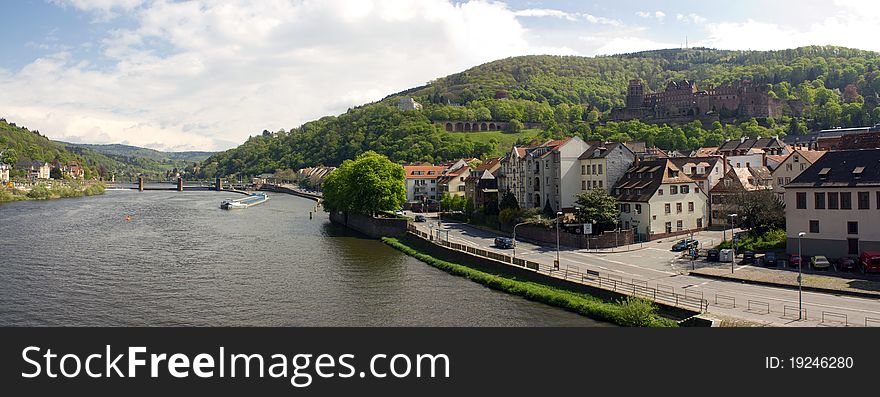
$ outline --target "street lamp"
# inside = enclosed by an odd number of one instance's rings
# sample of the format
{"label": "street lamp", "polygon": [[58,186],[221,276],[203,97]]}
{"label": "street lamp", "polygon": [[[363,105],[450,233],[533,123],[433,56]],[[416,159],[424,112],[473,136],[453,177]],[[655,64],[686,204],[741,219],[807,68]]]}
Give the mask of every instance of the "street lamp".
{"label": "street lamp", "polygon": [[805,237],[805,232],[798,232],[798,247],[799,269],[798,279],[799,293],[799,315],[798,319],[800,322],[803,318],[802,288],[802,268],[803,258],[801,255],[801,240],[804,235]]}
{"label": "street lamp", "polygon": [[561,212],[557,212],[556,215],[556,222],[557,252],[557,256],[556,261],[553,267],[557,270],[559,269],[560,261],[560,248],[559,221],[561,217],[564,214]]}
{"label": "street lamp", "polygon": [[731,271],[732,275],[734,273],[734,269],[736,254],[735,245],[736,241],[734,232],[735,228],[733,224],[733,219],[737,217],[738,214],[735,213],[731,214],[727,214],[730,220],[732,243],[732,252]]}
{"label": "street lamp", "polygon": [[516,228],[521,225],[532,223],[531,221],[525,221],[527,222],[522,222],[515,225],[513,229],[512,241],[513,255],[512,255],[515,259],[516,251]]}

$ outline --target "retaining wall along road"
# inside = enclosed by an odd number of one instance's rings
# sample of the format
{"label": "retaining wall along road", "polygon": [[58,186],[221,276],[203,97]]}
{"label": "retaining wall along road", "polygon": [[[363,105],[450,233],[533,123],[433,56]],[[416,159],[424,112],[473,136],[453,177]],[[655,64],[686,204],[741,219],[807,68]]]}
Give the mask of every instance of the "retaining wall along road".
{"label": "retaining wall along road", "polygon": [[382,237],[401,237],[407,234],[407,230],[408,220],[404,219],[378,218],[356,214],[347,214],[334,211],[330,211],[330,220],[335,223],[345,226],[375,239]]}

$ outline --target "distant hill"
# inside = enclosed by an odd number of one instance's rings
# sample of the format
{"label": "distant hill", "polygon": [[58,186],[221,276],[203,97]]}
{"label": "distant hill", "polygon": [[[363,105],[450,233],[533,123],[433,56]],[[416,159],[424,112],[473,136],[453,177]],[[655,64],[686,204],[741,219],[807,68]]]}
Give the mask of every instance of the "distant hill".
{"label": "distant hill", "polygon": [[182,169],[207,157],[211,153],[201,152],[191,152],[169,153],[123,145],[86,145],[52,141],[37,130],[31,130],[0,118],[0,151],[12,155],[19,161],[35,160],[65,164],[71,161],[78,161],[85,169],[87,179],[93,177],[108,179],[114,175],[119,181],[142,174],[158,179],[175,168]]}

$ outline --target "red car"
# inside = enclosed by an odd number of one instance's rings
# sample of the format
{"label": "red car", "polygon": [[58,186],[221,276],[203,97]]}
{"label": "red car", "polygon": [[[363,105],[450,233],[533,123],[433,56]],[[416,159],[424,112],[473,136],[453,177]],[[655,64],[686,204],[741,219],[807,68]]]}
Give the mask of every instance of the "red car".
{"label": "red car", "polygon": [[876,251],[864,251],[860,256],[859,260],[862,273],[871,272],[880,272],[880,252]]}
{"label": "red car", "polygon": [[788,263],[790,267],[799,267],[801,263],[801,257],[797,254],[792,254],[793,255],[790,255],[789,261]]}

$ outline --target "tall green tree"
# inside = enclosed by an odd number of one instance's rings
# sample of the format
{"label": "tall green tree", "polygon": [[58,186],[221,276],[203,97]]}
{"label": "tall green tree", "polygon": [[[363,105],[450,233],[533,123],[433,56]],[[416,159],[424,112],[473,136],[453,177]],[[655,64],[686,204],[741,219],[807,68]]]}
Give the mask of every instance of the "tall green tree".
{"label": "tall green tree", "polygon": [[734,197],[739,208],[738,213],[737,226],[751,230],[752,234],[759,235],[774,229],[785,229],[785,205],[771,189],[763,189],[762,190],[748,191],[739,194]]}
{"label": "tall green tree", "polygon": [[324,210],[359,214],[372,215],[379,211],[400,209],[406,200],[405,178],[403,167],[390,161],[386,156],[369,151],[360,155],[354,160],[346,160],[340,167],[329,174],[323,183],[324,199]]}
{"label": "tall green tree", "polygon": [[599,188],[586,191],[576,196],[576,218],[579,223],[591,223],[595,224],[594,233],[613,229],[616,221],[618,220],[620,212],[617,200],[604,189]]}
{"label": "tall green tree", "polygon": [[518,209],[520,208],[517,200],[514,194],[509,190],[511,189],[506,189],[500,201],[499,207],[501,210],[508,209]]}

